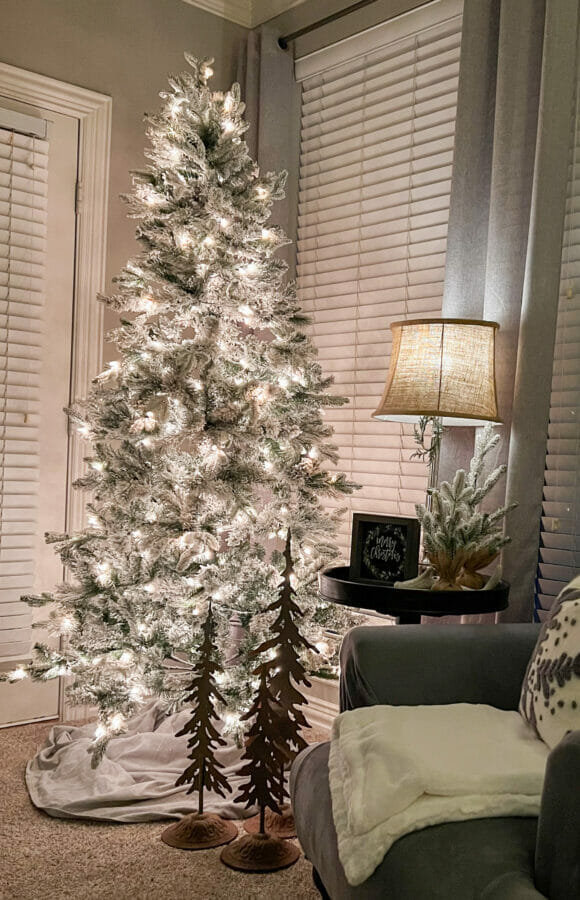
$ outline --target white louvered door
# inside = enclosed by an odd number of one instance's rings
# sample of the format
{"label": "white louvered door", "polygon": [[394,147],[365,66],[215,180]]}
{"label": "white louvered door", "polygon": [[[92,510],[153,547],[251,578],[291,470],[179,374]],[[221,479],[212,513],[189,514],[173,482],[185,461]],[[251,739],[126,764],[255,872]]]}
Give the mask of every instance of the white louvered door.
{"label": "white louvered door", "polygon": [[574,576],[580,574],[580,63],[577,75],[576,112],[572,130],[561,270],[557,328],[555,344],[540,542],[536,603],[540,620],[547,616],[558,593]]}
{"label": "white louvered door", "polygon": [[371,415],[381,397],[391,352],[390,322],[400,319],[435,316],[441,313],[456,110],[461,28],[461,3],[442,0],[297,63],[297,76],[303,79],[298,244],[298,289],[304,311],[312,317],[311,331],[324,372],[334,375],[336,392],[349,397],[349,406],[326,410],[326,420],[333,426],[340,453],[339,467],[363,487],[351,498],[341,537],[341,546],[348,557],[351,511],[415,516],[415,503],[424,501],[427,476],[425,463],[409,459],[415,447],[410,426],[372,420]]}
{"label": "white louvered door", "polygon": [[[11,126],[0,128],[0,654],[0,667],[14,669],[29,657],[34,641],[50,639],[46,629],[32,626],[47,619],[48,609],[33,610],[20,600],[21,595],[46,590],[62,578],[62,568],[52,549],[44,544],[44,531],[65,529],[68,438],[64,407],[69,399],[74,272],[75,213],[74,205],[78,147],[78,122],[72,118],[22,106],[0,96],[0,108],[7,111],[0,121]],[[60,688],[57,681],[40,684],[26,681],[13,685],[0,685],[0,725],[57,716]],[[26,134],[28,118],[47,121],[47,139]]]}

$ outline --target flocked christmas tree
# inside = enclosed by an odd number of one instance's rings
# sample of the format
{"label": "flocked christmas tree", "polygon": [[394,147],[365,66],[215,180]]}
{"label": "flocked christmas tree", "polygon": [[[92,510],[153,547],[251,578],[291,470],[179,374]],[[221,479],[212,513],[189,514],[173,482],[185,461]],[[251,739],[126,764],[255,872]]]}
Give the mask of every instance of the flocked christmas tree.
{"label": "flocked christmas tree", "polygon": [[215,723],[218,718],[216,703],[224,705],[224,700],[217,687],[215,677],[221,670],[215,643],[214,622],[210,601],[202,629],[203,637],[186,700],[193,707],[191,717],[175,736],[189,736],[188,743],[190,764],[176,781],[176,786],[189,784],[188,793],[197,792],[197,813],[189,814],[163,831],[162,839],[172,846],[187,849],[201,849],[218,846],[237,837],[237,827],[215,814],[204,812],[204,797],[207,790],[222,797],[231,792],[231,788],[222,770],[223,766],[216,757],[215,750],[228,744],[220,735]]}
{"label": "flocked christmas tree", "polygon": [[303,629],[308,640],[323,649],[321,656],[306,653],[306,662],[330,672],[336,664],[335,646],[326,629],[340,633],[349,621],[349,612],[317,599],[317,572],[337,555],[333,537],[338,514],[324,511],[323,500],[352,490],[344,475],[327,471],[325,463],[336,458],[329,427],[322,420],[323,407],[345,402],[326,393],[331,380],[323,377],[283,263],[274,253],[287,240],[280,229],[267,224],[272,202],[283,195],[284,174],[260,173],[242,138],[246,127],[238,85],[224,94],[210,91],[211,62],[188,58],[192,71],[171,79],[161,111],[149,119],[149,168],[135,175],[130,205],[142,251],[121,271],[114,296],[101,299],[120,316],[120,326],[111,334],[120,356],[98,376],[88,398],[75,404],[69,414],[88,446],[88,473],[77,485],[90,494],[87,527],[74,534],[50,536],[68,571],[68,582],[28,601],[38,605],[56,603],[50,615],[54,633],[66,639],[60,650],[38,645],[33,665],[14,674],[45,678],[69,674],[69,700],[98,706],[97,753],[149,696],[164,698],[168,706],[182,700],[191,674],[187,665],[170,666],[167,661],[194,659],[200,642],[199,613],[211,598],[221,647],[227,646],[230,617],[239,615],[245,628],[237,665],[227,670],[219,686],[229,706],[225,730],[238,731],[240,714],[248,709],[252,687],[250,651],[265,638],[266,618],[260,614],[276,597],[280,556],[265,549],[269,538],[285,537],[291,527],[297,598],[305,613]]}

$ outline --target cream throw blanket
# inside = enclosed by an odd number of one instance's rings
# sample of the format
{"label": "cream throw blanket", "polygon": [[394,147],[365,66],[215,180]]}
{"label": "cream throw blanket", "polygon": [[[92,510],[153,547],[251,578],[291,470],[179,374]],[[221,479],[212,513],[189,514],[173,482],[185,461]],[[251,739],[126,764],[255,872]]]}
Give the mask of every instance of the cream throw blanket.
{"label": "cream throw blanket", "polygon": [[499,710],[487,705],[462,704],[436,706],[378,706],[358,709],[341,714],[334,720],[329,761],[329,772],[333,814],[337,834],[339,856],[349,883],[354,886],[362,883],[370,876],[394,842],[407,833],[438,823],[488,817],[538,815],[546,761],[549,749],[524,722],[518,712]]}

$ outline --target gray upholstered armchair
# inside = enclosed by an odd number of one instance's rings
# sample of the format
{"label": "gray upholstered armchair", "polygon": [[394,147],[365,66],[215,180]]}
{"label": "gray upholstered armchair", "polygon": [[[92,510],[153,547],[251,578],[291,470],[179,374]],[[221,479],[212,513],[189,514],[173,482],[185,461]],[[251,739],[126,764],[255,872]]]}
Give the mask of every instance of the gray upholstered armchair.
{"label": "gray upholstered armchair", "polygon": [[[434,826],[407,835],[397,841],[370,878],[358,887],[349,886],[338,857],[328,780],[328,744],[313,745],[300,754],[293,765],[291,789],[298,835],[322,895],[335,900],[476,900],[540,900],[572,900],[580,897],[580,730],[569,734],[550,754],[539,818],[489,818]],[[341,653],[341,710],[379,704],[407,705],[467,702],[488,704],[504,709],[517,709],[524,672],[538,636],[537,625],[457,626],[428,626],[356,627],[345,637]]]}

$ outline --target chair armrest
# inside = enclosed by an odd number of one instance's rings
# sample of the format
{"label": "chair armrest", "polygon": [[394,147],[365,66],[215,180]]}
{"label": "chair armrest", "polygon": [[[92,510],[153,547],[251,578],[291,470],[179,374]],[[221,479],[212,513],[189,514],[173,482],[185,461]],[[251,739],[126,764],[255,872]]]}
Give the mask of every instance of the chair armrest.
{"label": "chair armrest", "polygon": [[502,709],[517,709],[523,677],[538,635],[539,626],[532,624],[502,624],[498,625],[452,626],[425,625],[395,626],[358,626],[346,634],[341,649],[340,703],[342,711],[359,707],[384,704],[395,705],[443,704],[464,702],[489,704]]}
{"label": "chair armrest", "polygon": [[568,733],[549,755],[547,765],[538,826],[535,861],[536,884],[539,890],[552,900],[569,900],[573,897],[580,897],[580,730]]}

